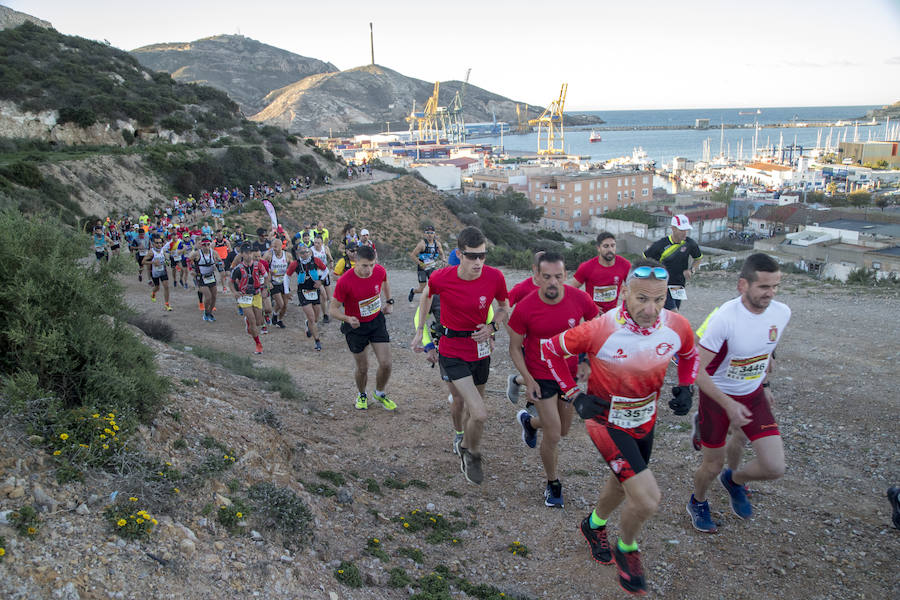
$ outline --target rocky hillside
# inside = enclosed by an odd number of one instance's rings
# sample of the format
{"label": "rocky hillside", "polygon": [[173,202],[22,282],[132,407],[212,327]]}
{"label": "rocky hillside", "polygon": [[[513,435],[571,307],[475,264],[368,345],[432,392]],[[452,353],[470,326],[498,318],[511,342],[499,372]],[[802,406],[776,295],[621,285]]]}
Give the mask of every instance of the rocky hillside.
{"label": "rocky hillside", "polygon": [[866,119],[874,118],[878,120],[883,120],[886,118],[890,118],[895,119],[900,118],[900,100],[890,105],[886,105],[879,109],[870,110],[866,114]]}
{"label": "rocky hillside", "polygon": [[52,24],[27,14],[16,11],[4,6],[0,5],[0,30],[17,27],[23,23],[28,22],[41,27],[48,28],[52,28]]}
{"label": "rocky hillside", "polygon": [[148,68],[169,73],[176,81],[209,85],[228,93],[247,115],[254,114],[265,107],[263,97],[272,90],[286,86],[311,75],[338,71],[336,67],[330,63],[292,53],[240,35],[217,35],[189,42],[165,43],[143,46],[130,52],[143,65]]}
{"label": "rocky hillside", "polygon": [[[268,94],[264,100],[268,106],[250,119],[311,135],[344,132],[382,131],[390,121],[392,130],[408,128],[405,118],[415,106],[420,111],[433,93],[434,82],[411,78],[381,65],[368,65],[339,72],[314,75]],[[463,114],[467,122],[485,122],[494,119],[516,123],[516,101],[504,97],[470,84],[465,88]],[[459,81],[447,81],[440,84],[439,106],[449,105],[463,84]],[[586,115],[567,116],[567,123],[578,125],[600,122],[597,118]],[[536,117],[540,109],[530,108],[530,117]]]}

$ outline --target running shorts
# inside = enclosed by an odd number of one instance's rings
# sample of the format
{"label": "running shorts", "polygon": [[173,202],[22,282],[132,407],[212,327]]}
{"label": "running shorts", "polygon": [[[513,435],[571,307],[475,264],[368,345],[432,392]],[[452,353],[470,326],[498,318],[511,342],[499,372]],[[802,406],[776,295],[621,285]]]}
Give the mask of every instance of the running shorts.
{"label": "running shorts", "polygon": [[665,301],[664,308],[668,310],[676,310],[680,309],[681,304],[682,300],[677,300],[672,298],[671,293],[667,290],[666,300]]}
{"label": "running shorts", "polygon": [[548,399],[557,396],[562,397],[563,394],[557,381],[548,379],[535,379],[540,388],[540,399]]}
{"label": "running shorts", "polygon": [[119,250],[120,248],[120,244],[116,243],[114,243],[111,245],[111,249],[114,250]]}
{"label": "running shorts", "polygon": [[[298,289],[298,306],[316,305],[320,305],[320,295],[318,290],[310,290]],[[305,293],[310,291],[315,291],[316,295],[314,299],[307,298]]]}
{"label": "running shorts", "polygon": [[141,267],[143,266],[143,262],[146,255],[142,255],[135,253],[135,258],[140,268]]}
{"label": "running shorts", "polygon": [[623,482],[648,468],[653,442],[653,429],[642,438],[635,438],[625,431],[614,427],[610,427],[595,418],[585,420],[587,432],[600,453],[619,482]]}
{"label": "running shorts", "polygon": [[475,385],[482,385],[486,384],[490,370],[490,355],[477,361],[468,361],[453,357],[449,357],[439,354],[439,363],[442,379],[448,382],[455,381],[466,377],[471,376]]}
{"label": "running shorts", "polygon": [[106,258],[106,252],[105,250],[103,251],[95,251],[95,255],[97,259],[98,260],[102,260],[105,256]]}
{"label": "running shorts", "polygon": [[238,301],[238,305],[242,308],[248,308],[252,307],[262,310],[263,307],[261,294],[258,293],[252,296],[252,301],[249,303],[240,302],[241,297],[239,294]]}
{"label": "running shorts", "polygon": [[[702,446],[713,448],[722,447],[725,443],[730,422],[726,412],[715,400],[700,391],[699,396],[699,427]],[[780,435],[779,429],[768,402],[765,397],[764,388],[760,386],[753,393],[743,396],[729,396],[746,407],[752,412],[751,422],[741,428],[751,442],[757,439],[772,435]]]}
{"label": "running shorts", "polygon": [[376,318],[366,322],[362,322],[358,328],[353,328],[345,322],[341,325],[340,329],[341,333],[345,335],[346,340],[351,353],[356,354],[363,352],[369,343],[389,343],[390,339],[386,326],[386,321],[383,313],[379,313]]}
{"label": "running shorts", "polygon": [[161,281],[168,281],[168,275],[166,271],[163,271],[160,275],[156,276],[151,276],[153,283],[155,286],[159,286]]}

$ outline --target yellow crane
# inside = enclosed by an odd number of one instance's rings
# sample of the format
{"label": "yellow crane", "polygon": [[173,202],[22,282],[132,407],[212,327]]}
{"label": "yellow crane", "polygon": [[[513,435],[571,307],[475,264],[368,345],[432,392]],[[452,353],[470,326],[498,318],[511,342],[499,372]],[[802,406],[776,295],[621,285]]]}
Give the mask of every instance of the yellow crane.
{"label": "yellow crane", "polygon": [[533,129],[528,123],[527,115],[528,113],[528,105],[524,104],[524,110],[517,102],[516,106],[517,122],[516,132],[522,134],[530,133]]}
{"label": "yellow crane", "polygon": [[410,135],[414,129],[418,129],[418,140],[428,140],[437,139],[443,115],[439,116],[438,112],[445,113],[447,108],[442,107],[438,107],[438,99],[440,82],[435,82],[432,96],[426,102],[424,110],[416,113],[414,101],[413,111],[406,117],[406,121],[410,123]]}
{"label": "yellow crane", "polygon": [[[564,146],[563,112],[567,91],[567,83],[562,83],[559,98],[551,103],[538,118],[529,120],[528,125],[538,125],[538,155],[565,155]],[[559,147],[555,146],[557,138],[559,139]]]}

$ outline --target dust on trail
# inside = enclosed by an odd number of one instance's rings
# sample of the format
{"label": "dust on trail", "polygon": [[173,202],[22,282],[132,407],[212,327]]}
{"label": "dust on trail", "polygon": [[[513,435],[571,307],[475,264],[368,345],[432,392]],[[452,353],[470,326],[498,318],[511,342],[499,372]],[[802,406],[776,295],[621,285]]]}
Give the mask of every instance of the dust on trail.
{"label": "dust on trail", "polygon": [[[662,401],[651,467],[664,496],[659,511],[639,537],[650,589],[667,598],[888,597],[897,593],[900,549],[884,495],[888,486],[900,482],[897,439],[896,339],[900,339],[897,294],[864,294],[854,289],[811,287],[808,279],[787,274],[779,298],[793,308],[793,318],[778,350],[777,369],[772,379],[777,404],[776,413],[786,445],[788,473],[780,482],[753,482],[756,517],[744,523],[731,514],[723,489],[709,492],[714,519],[721,523],[718,536],[694,532],[684,508],[699,458],[688,442],[689,417],[674,417]],[[300,310],[293,303],[285,320],[287,327],[261,337],[265,351],[254,363],[286,369],[307,398],[308,416],[296,411],[280,415],[287,431],[304,431],[308,466],[381,478],[386,475],[428,482],[429,488],[391,491],[378,498],[362,498],[342,513],[340,531],[317,531],[336,555],[357,556],[372,534],[387,535],[394,529],[367,513],[372,507],[387,517],[435,503],[437,512],[473,514],[478,522],[462,547],[428,546],[424,550],[439,563],[457,563],[470,581],[485,582],[540,597],[567,598],[620,597],[614,569],[593,563],[577,526],[590,509],[608,472],[576,416],[571,434],[560,443],[560,463],[566,508],[559,511],[543,507],[543,473],[538,453],[522,444],[513,406],[504,396],[506,374],[512,371],[505,332],[498,333],[488,390],[489,417],[484,432],[485,482],[481,487],[466,483],[451,449],[452,434],[445,387],[423,358],[410,350],[414,304],[406,303],[407,290],[416,284],[413,268],[387,268],[396,310],[387,320],[392,339],[393,370],[388,391],[399,407],[393,414],[376,405],[365,411],[354,410],[353,362],[336,322],[320,326],[324,350],[318,354],[305,334]],[[148,287],[131,276],[126,279],[127,300],[134,308],[170,323],[177,330],[176,346],[207,346],[251,357],[253,346],[230,294],[220,294],[217,323],[203,323],[193,290],[173,290],[173,313],[150,301]],[[705,273],[689,286],[684,313],[695,327],[713,307],[734,296],[735,273]],[[343,592],[347,598],[403,598],[405,591],[363,589]],[[505,547],[519,540],[531,550],[527,558],[512,556]],[[527,274],[506,270],[509,287]],[[369,391],[374,384],[374,356],[370,361]],[[619,515],[615,512],[609,525],[614,538]]]}

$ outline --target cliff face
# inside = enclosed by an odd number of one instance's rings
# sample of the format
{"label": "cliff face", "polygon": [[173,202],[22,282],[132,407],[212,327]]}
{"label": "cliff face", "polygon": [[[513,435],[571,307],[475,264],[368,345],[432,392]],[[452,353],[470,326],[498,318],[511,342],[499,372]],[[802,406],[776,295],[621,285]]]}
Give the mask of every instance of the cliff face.
{"label": "cliff face", "polygon": [[52,29],[52,24],[46,21],[37,18],[30,15],[13,10],[5,6],[0,6],[0,30],[17,27],[23,23],[28,22],[41,27]]}
{"label": "cliff face", "polygon": [[176,81],[202,83],[225,91],[240,106],[246,115],[254,114],[266,105],[261,99],[272,90],[280,88],[314,74],[337,71],[336,67],[330,63],[302,56],[238,35],[218,35],[190,42],[155,44],[135,49],[130,52],[143,65],[153,70],[169,72]]}

